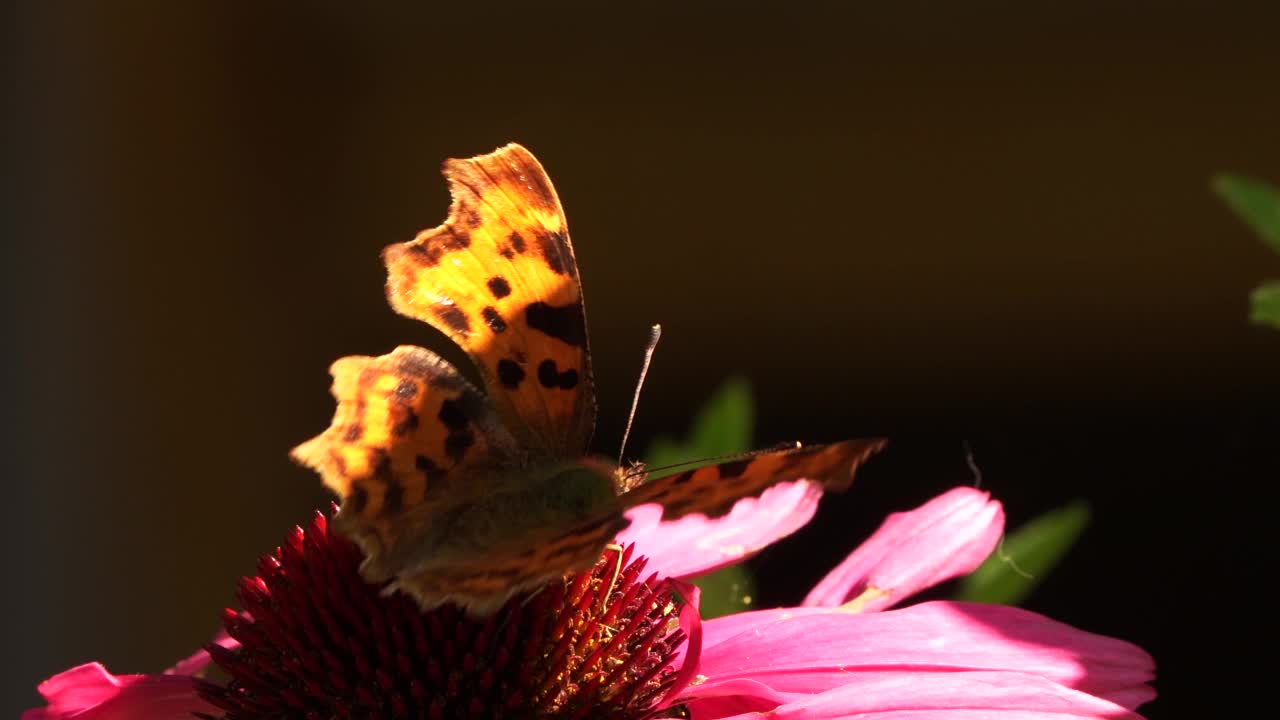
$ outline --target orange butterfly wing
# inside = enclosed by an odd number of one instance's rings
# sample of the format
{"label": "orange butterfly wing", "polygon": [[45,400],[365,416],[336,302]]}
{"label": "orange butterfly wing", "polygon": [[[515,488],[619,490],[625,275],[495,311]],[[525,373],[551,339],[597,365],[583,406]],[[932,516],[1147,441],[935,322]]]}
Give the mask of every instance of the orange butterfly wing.
{"label": "orange butterfly wing", "polygon": [[459,497],[487,492],[484,480],[496,471],[495,465],[517,453],[515,441],[501,425],[489,400],[461,376],[452,365],[428,350],[405,345],[381,357],[345,357],[331,366],[337,408],[330,428],[292,451],[293,458],[319,472],[325,485],[343,498],[336,525],[361,543],[370,561],[364,569],[369,579],[385,579],[397,572],[398,558],[410,552],[418,527],[434,511]]}
{"label": "orange butterfly wing", "polygon": [[693,513],[701,513],[711,518],[727,514],[741,498],[756,496],[772,485],[803,478],[822,484],[826,490],[841,491],[849,486],[858,467],[873,454],[883,448],[886,442],[882,439],[854,439],[831,444],[799,447],[756,453],[741,459],[702,467],[651,480],[622,495],[622,501],[626,508],[648,503],[659,503],[664,507],[663,520],[671,520]]}
{"label": "orange butterfly wing", "polygon": [[585,454],[594,426],[596,407],[589,360],[586,326],[578,271],[563,210],[549,178],[532,153],[512,143],[492,153],[465,160],[448,160],[443,169],[453,200],[448,219],[441,226],[422,232],[412,241],[387,247],[382,254],[388,269],[387,297],[396,312],[428,323],[448,335],[472,357],[504,423],[525,446],[544,456],[575,457]]}

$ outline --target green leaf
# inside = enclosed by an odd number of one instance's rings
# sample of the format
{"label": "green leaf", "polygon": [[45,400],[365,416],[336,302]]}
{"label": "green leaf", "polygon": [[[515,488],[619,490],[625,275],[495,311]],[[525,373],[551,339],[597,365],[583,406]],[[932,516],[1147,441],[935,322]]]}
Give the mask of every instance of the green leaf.
{"label": "green leaf", "polygon": [[1267,325],[1280,329],[1280,282],[1271,281],[1253,290],[1251,294],[1251,322]]}
{"label": "green leaf", "polygon": [[1280,190],[1263,182],[1237,175],[1222,174],[1214,177],[1212,184],[1213,188],[1241,218],[1253,228],[1265,242],[1280,253]]}
{"label": "green leaf", "polygon": [[[746,452],[751,449],[754,430],[754,404],[749,383],[742,377],[734,377],[725,381],[712,395],[695,416],[688,435],[683,441],[660,436],[649,447],[644,459],[647,466],[657,468],[684,462],[704,460],[720,456]],[[740,563],[692,580],[702,590],[700,609],[703,618],[708,619],[743,611],[750,607],[755,590],[755,582],[750,572]]]}
{"label": "green leaf", "polygon": [[741,377],[733,377],[724,382],[696,415],[688,435],[683,442],[667,437],[659,437],[653,442],[645,456],[645,464],[655,468],[678,463],[750,451],[754,429],[754,405],[749,383]]}
{"label": "green leaf", "polygon": [[957,599],[989,603],[1015,605],[1025,599],[1074,544],[1088,524],[1091,511],[1084,500],[1076,501],[1045,514],[1026,524],[1011,534],[1007,534],[998,548],[977,570],[962,580]]}
{"label": "green leaf", "polygon": [[694,583],[701,588],[700,612],[703,620],[728,615],[750,609],[755,593],[755,581],[749,571],[741,564],[735,564],[696,579]]}

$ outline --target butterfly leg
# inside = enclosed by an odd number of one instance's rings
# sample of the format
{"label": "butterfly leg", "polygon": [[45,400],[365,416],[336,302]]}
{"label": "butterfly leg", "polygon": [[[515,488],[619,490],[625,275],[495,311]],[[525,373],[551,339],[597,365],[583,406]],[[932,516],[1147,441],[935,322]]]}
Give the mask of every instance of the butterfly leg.
{"label": "butterfly leg", "polygon": [[622,568],[623,548],[620,544],[614,543],[610,543],[605,546],[605,551],[614,551],[616,560],[611,580],[606,592],[601,595],[599,611],[603,613],[606,608],[608,600],[616,586]]}

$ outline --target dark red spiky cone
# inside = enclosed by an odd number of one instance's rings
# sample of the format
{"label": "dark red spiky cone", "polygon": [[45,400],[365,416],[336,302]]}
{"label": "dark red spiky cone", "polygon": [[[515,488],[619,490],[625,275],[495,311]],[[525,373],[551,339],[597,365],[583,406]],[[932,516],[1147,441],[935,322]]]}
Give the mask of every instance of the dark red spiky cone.
{"label": "dark red spiky cone", "polygon": [[295,528],[284,545],[260,561],[257,576],[242,580],[238,594],[244,610],[223,612],[227,632],[242,644],[237,651],[208,645],[214,661],[231,679],[224,685],[201,681],[200,696],[222,709],[224,720],[363,718],[612,718],[632,720],[654,716],[679,678],[673,662],[686,638],[677,621],[684,603],[672,586],[653,575],[640,579],[647,560],[631,557],[633,549],[608,550],[593,569],[566,577],[535,594],[515,597],[490,618],[472,619],[451,605],[424,612],[405,594],[381,595],[382,586],[365,583],[358,574],[361,552],[350,540],[329,531],[327,518],[319,513],[307,529]]}

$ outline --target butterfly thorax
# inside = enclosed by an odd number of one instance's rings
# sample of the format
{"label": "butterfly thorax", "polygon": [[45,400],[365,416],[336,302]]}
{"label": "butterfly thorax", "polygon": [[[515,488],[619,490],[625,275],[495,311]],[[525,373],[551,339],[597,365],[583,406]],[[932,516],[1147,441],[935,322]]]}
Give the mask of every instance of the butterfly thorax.
{"label": "butterfly thorax", "polygon": [[[573,462],[536,463],[498,470],[475,486],[489,488],[482,492],[467,493],[449,502],[430,507],[427,518],[407,518],[394,546],[385,549],[386,577],[398,573],[410,575],[451,566],[480,557],[499,549],[524,549],[533,553],[546,535],[562,533],[618,504],[613,467],[607,461],[586,458]],[[372,566],[366,569],[370,578],[385,574],[380,567]],[[585,557],[578,564],[591,563]]]}
{"label": "butterfly thorax", "polygon": [[577,461],[537,465],[516,470],[516,476],[498,480],[491,491],[446,509],[436,520],[448,537],[442,538],[441,549],[459,548],[464,551],[486,550],[511,544],[527,544],[548,529],[565,530],[617,504],[612,467],[591,457]]}

